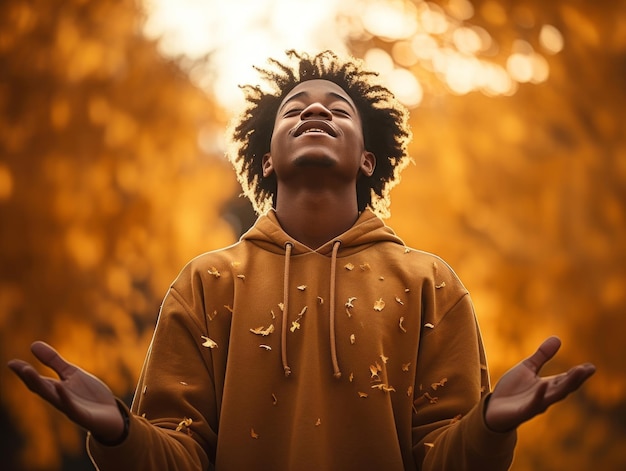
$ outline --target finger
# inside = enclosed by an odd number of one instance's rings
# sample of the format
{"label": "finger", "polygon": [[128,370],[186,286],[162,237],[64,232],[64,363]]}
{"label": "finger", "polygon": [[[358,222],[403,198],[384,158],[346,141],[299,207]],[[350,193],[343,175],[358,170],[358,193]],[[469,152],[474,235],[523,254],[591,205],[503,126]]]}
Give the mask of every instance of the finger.
{"label": "finger", "polygon": [[11,370],[15,372],[28,388],[30,390],[49,402],[56,407],[58,407],[59,402],[59,398],[53,383],[58,382],[54,379],[42,377],[28,362],[20,360],[11,360],[8,365]]}
{"label": "finger", "polygon": [[566,373],[553,377],[550,382],[550,390],[548,396],[548,400],[552,403],[561,400],[571,393],[575,391],[591,376],[595,373],[595,365],[588,363],[572,367],[567,373]]}
{"label": "finger", "polygon": [[62,358],[55,349],[46,343],[38,340],[31,345],[31,351],[42,363],[51,368],[58,374],[61,379],[65,379],[76,371],[76,367]]}
{"label": "finger", "polygon": [[545,363],[555,356],[561,345],[561,341],[558,337],[552,336],[543,341],[535,353],[523,361],[524,365],[535,373],[538,373]]}

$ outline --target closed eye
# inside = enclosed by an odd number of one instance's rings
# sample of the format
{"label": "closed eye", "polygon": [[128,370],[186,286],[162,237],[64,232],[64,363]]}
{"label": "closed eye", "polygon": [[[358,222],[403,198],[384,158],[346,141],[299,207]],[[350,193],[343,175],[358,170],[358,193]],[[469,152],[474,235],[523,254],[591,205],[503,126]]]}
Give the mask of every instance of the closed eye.
{"label": "closed eye", "polygon": [[298,115],[304,110],[295,108],[287,111],[282,115],[286,117],[297,115]]}
{"label": "closed eye", "polygon": [[338,114],[340,114],[346,116],[351,116],[350,112],[344,109],[332,109],[331,112]]}

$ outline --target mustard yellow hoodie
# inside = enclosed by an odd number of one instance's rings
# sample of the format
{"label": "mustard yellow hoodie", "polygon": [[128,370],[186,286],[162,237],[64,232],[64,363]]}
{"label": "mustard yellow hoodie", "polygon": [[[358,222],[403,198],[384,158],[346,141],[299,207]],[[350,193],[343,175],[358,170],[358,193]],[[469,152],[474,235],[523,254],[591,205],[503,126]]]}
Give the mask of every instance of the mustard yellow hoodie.
{"label": "mustard yellow hoodie", "polygon": [[233,246],[196,257],[182,271],[166,295],[133,402],[127,439],[118,446],[103,446],[89,436],[89,453],[100,470],[295,470],[507,470],[511,462],[516,439],[515,433],[493,433],[484,425],[483,408],[490,388],[482,342],[469,295],[449,266],[436,256],[408,248],[372,211],[364,211],[350,230],[314,251],[289,237],[280,227],[273,211],[265,215]]}

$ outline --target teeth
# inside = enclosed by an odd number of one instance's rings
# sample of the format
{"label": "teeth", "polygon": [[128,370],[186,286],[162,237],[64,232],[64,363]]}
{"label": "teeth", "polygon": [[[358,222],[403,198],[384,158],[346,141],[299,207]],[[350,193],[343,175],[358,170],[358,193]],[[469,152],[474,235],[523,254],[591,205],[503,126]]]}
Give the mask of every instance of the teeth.
{"label": "teeth", "polygon": [[325,131],[319,128],[310,128],[312,129],[305,130],[304,133],[316,132],[325,133]]}

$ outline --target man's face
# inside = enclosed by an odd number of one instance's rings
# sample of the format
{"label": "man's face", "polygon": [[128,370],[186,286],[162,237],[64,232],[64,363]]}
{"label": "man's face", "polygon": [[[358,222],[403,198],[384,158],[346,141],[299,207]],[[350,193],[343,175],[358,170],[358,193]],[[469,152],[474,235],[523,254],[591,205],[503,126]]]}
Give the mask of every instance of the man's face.
{"label": "man's face", "polygon": [[371,175],[375,162],[372,154],[365,151],[361,119],[354,103],[345,91],[335,83],[325,80],[316,79],[303,82],[296,86],[283,100],[277,112],[269,153],[264,156],[264,177],[275,172],[279,181],[284,180],[294,171],[301,173],[301,169],[333,169],[332,175],[353,180],[361,173]]}

